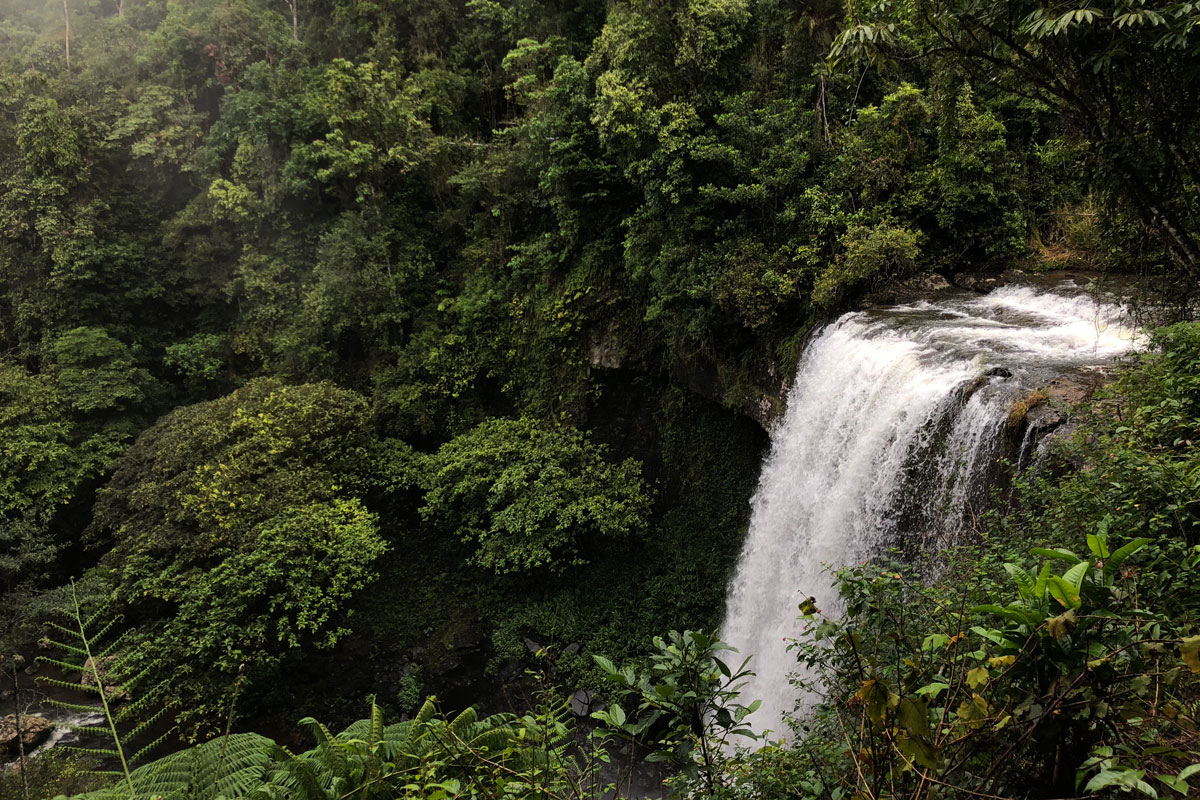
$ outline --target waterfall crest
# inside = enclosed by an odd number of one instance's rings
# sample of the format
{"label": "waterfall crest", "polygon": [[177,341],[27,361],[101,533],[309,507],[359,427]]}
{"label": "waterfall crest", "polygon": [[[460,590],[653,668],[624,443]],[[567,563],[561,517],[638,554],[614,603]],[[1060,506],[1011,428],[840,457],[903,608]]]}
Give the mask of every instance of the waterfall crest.
{"label": "waterfall crest", "polygon": [[984,296],[964,296],[845,315],[818,333],[803,354],[753,500],[750,526],[728,593],[722,639],[752,658],[757,677],[743,690],[743,700],[763,700],[752,721],[756,728],[785,733],[784,714],[811,701],[797,696],[787,677],[798,668],[785,643],[797,633],[798,604],[811,595],[826,614],[838,614],[838,600],[823,566],[860,562],[886,547],[917,536],[923,549],[950,544],[988,491],[986,484],[1013,401],[1056,375],[1109,361],[1131,349],[1135,332],[1122,323],[1122,310],[1067,285],[1048,290],[1009,285]]}

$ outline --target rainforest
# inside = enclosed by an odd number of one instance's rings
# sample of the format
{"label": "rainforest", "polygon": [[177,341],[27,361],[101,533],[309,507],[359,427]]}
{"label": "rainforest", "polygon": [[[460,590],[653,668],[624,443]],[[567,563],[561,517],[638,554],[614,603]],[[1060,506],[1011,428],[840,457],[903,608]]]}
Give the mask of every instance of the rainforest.
{"label": "rainforest", "polygon": [[1200,60],[1200,3],[1171,0],[0,0],[0,797],[4,800],[641,800],[928,800],[1200,797]]}

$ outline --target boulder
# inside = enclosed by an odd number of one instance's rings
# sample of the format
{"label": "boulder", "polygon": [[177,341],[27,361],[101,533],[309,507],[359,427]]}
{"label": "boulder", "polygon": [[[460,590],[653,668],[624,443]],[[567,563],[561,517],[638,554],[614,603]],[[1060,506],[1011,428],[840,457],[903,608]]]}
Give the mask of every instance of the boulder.
{"label": "boulder", "polygon": [[927,300],[953,288],[952,284],[939,274],[931,272],[926,272],[910,276],[902,280],[891,282],[869,293],[864,299],[863,304],[867,306],[888,306]]}
{"label": "boulder", "polygon": [[573,693],[570,699],[571,712],[578,717],[585,717],[589,716],[593,709],[593,702],[594,698],[592,693],[585,689],[579,689]]}
{"label": "boulder", "polygon": [[[40,716],[22,714],[20,718],[20,737],[23,742],[25,753],[29,753],[41,744],[49,737],[54,725],[50,720]],[[21,749],[18,740],[17,715],[11,714],[0,719],[0,750],[12,756],[19,755]]]}

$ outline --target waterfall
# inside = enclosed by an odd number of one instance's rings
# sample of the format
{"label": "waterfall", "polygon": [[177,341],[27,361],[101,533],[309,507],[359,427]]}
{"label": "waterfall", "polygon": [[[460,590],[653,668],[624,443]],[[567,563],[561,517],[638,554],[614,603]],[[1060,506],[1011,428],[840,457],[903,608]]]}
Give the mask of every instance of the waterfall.
{"label": "waterfall", "polygon": [[1012,403],[1057,375],[1102,364],[1130,350],[1134,331],[1122,324],[1121,309],[1066,284],[1050,290],[1010,285],[983,296],[952,296],[942,300],[847,314],[824,328],[804,351],[754,497],[749,530],[728,590],[722,639],[751,657],[756,676],[743,690],[743,700],[763,700],[751,723],[757,728],[785,734],[784,715],[813,701],[799,696],[787,677],[799,668],[785,646],[798,630],[799,603],[811,595],[825,614],[838,614],[838,599],[823,565],[845,565],[865,560],[890,545],[903,543],[929,549],[952,543],[984,498]]}

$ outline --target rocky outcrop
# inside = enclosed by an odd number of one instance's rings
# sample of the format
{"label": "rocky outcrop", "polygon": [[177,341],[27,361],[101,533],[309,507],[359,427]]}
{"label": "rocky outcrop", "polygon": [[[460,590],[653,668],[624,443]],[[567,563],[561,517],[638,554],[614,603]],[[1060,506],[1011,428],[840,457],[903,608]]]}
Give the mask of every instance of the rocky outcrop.
{"label": "rocky outcrop", "polygon": [[610,322],[602,331],[593,331],[589,339],[589,362],[594,368],[609,369],[620,369],[625,361],[625,350],[614,322]]}
{"label": "rocky outcrop", "polygon": [[1014,269],[1010,269],[1002,271],[978,270],[958,273],[951,278],[952,285],[957,288],[980,293],[986,293],[1003,286],[1015,283],[1030,283],[1030,276],[1022,270]]}
{"label": "rocky outcrop", "polygon": [[872,292],[864,299],[864,306],[886,306],[910,303],[935,297],[941,293],[954,288],[943,276],[932,272],[927,272],[911,276],[903,280],[890,283],[886,286]]}
{"label": "rocky outcrop", "polygon": [[26,755],[40,745],[49,737],[55,724],[41,716],[21,714],[20,725],[17,724],[18,718],[14,713],[0,719],[0,751],[12,756],[19,756],[22,742]]}

